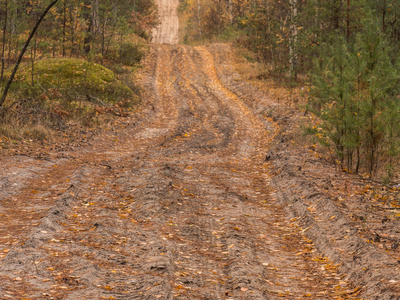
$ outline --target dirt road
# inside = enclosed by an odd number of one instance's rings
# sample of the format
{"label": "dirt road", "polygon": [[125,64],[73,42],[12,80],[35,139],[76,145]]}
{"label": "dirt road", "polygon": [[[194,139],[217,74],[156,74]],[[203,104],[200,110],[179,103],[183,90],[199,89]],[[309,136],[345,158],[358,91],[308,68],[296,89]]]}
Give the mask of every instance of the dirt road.
{"label": "dirt road", "polygon": [[152,33],[153,37],[152,42],[158,44],[178,44],[178,39],[179,21],[177,9],[179,4],[179,0],[157,0],[155,1],[158,6],[159,18],[160,23],[158,27],[154,29]]}
{"label": "dirt road", "polygon": [[[95,138],[90,146],[79,151],[64,150],[61,155],[44,160],[19,157],[4,159],[2,173],[2,212],[0,219],[2,226],[1,297],[17,299],[232,299],[270,299],[282,297],[289,299],[316,298],[330,298],[353,289],[326,258],[321,258],[293,220],[289,220],[274,198],[265,158],[269,142],[277,131],[272,120],[259,118],[243,101],[248,95],[235,95],[220,82],[212,47],[160,46],[154,45],[140,79],[146,92],[142,118],[125,120],[106,135]],[[271,104],[265,97],[265,105]]]}
{"label": "dirt road", "polygon": [[[193,47],[173,45],[153,45],[138,79],[144,88],[143,105],[138,113],[120,121],[101,135],[91,138],[85,146],[64,145],[58,149],[52,149],[26,156],[3,156],[0,161],[0,299],[305,299],[339,299],[358,298],[361,291],[324,256],[305,235],[309,228],[301,228],[297,219],[288,217],[288,209],[271,184],[270,167],[265,158],[280,127],[267,115],[277,104],[253,87],[242,85],[239,75],[234,72],[232,50],[226,45]],[[176,35],[158,32],[155,39],[160,43],[175,44]],[[386,283],[379,281],[383,291]]]}

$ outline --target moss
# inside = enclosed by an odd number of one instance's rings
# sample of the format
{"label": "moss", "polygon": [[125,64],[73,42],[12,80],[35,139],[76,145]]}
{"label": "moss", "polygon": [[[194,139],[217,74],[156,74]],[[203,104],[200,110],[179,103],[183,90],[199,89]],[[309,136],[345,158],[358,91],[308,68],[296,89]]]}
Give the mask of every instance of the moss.
{"label": "moss", "polygon": [[111,102],[121,101],[122,98],[127,99],[132,99],[136,97],[130,88],[122,81],[117,79],[116,75],[110,70],[100,65],[86,61],[82,59],[63,58],[61,59],[44,59],[36,62],[34,66],[33,87],[32,86],[32,69],[30,65],[26,64],[19,70],[15,79],[16,87],[21,88],[21,86],[31,86],[31,88],[38,86],[47,90],[53,88],[64,95],[68,95],[75,98],[88,95],[97,97],[103,100]]}

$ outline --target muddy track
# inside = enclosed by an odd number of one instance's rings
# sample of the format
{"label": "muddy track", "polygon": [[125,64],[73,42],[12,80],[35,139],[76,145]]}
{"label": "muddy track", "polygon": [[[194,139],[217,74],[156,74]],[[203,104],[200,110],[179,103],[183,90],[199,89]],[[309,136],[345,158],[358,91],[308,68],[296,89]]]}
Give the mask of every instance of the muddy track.
{"label": "muddy track", "polygon": [[3,170],[2,209],[1,221],[3,233],[9,234],[1,240],[1,299],[274,299],[286,299],[356,297],[357,288],[345,279],[328,259],[321,256],[294,219],[290,220],[275,196],[265,156],[277,131],[274,122],[255,113],[247,102],[254,94],[236,93],[221,82],[218,71],[220,67],[212,48],[154,45],[139,78],[145,92],[141,118],[125,120],[107,135],[93,139],[92,146],[77,152],[65,152],[62,158],[54,158],[44,163],[39,160],[12,158]]}

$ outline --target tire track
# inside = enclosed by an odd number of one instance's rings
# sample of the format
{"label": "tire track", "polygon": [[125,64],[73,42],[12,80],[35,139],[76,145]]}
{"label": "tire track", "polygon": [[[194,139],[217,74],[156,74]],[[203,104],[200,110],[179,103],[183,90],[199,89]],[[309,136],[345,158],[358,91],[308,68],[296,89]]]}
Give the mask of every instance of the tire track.
{"label": "tire track", "polygon": [[273,124],[258,118],[245,102],[247,95],[238,96],[225,87],[219,79],[212,53],[203,47],[154,45],[139,78],[145,90],[143,116],[135,126],[126,126],[109,137],[117,141],[113,146],[97,147],[104,152],[95,158],[93,152],[81,155],[77,163],[66,162],[64,169],[69,172],[55,176],[61,182],[68,180],[69,187],[54,199],[53,205],[20,244],[14,246],[3,262],[0,273],[3,283],[0,293],[1,298],[58,299],[279,299],[302,299],[306,297],[326,299],[334,299],[337,294],[346,295],[351,286],[329,261],[316,252],[311,241],[307,240],[294,221],[286,218],[284,209],[276,202],[263,156],[275,132]]}

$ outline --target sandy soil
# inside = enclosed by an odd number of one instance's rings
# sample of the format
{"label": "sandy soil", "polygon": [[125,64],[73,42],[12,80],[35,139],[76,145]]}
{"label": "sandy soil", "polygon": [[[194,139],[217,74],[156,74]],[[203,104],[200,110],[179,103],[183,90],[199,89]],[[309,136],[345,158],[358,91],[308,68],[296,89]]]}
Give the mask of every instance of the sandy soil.
{"label": "sandy soil", "polygon": [[153,37],[152,42],[158,44],[178,44],[179,19],[177,9],[179,4],[179,0],[157,0],[155,1],[159,8],[160,25],[152,32]]}
{"label": "sandy soil", "polygon": [[[272,187],[276,193],[272,194],[285,209],[287,216],[297,220],[297,224],[301,226],[306,237],[312,240],[318,251],[340,266],[339,270],[354,284],[361,289],[358,298],[363,299],[400,299],[400,213],[399,189],[382,185],[377,182],[356,174],[348,174],[338,170],[331,160],[324,159],[309,143],[305,143],[298,136],[301,132],[300,126],[304,113],[294,108],[289,101],[282,103],[264,100],[269,91],[258,82],[251,84],[239,79],[234,66],[235,58],[230,48],[223,45],[210,45],[209,49],[219,63],[218,74],[223,84],[233,92],[241,97],[247,106],[260,118],[272,118],[279,128],[264,158],[269,162],[272,178]],[[254,85],[261,87],[256,89]]]}
{"label": "sandy soil", "polygon": [[[289,124],[295,120],[296,111],[285,110],[260,90],[244,82],[234,70],[234,55],[227,45],[193,47],[173,45],[153,45],[138,79],[144,89],[143,104],[138,113],[120,120],[102,134],[90,138],[83,146],[67,144],[60,148],[0,157],[0,299],[306,299],[399,299],[399,265],[394,256],[359,238],[333,198],[315,193],[312,178],[297,165],[304,155],[290,145]],[[303,191],[300,197],[294,189]]]}
{"label": "sandy soil", "polygon": [[[0,276],[2,283],[0,294],[2,298],[61,299],[265,299],[284,297],[289,299],[316,298],[333,298],[337,295],[349,295],[357,291],[327,258],[322,258],[295,220],[291,220],[273,195],[265,155],[277,130],[272,120],[259,118],[243,101],[245,95],[238,96],[224,86],[217,73],[218,64],[208,47],[153,46],[140,79],[146,92],[142,118],[123,120],[105,135],[94,138],[91,146],[77,151],[65,150],[60,158],[50,157],[45,163],[40,159],[10,157],[2,172],[2,248]],[[265,104],[270,104],[270,100],[264,98]]]}

